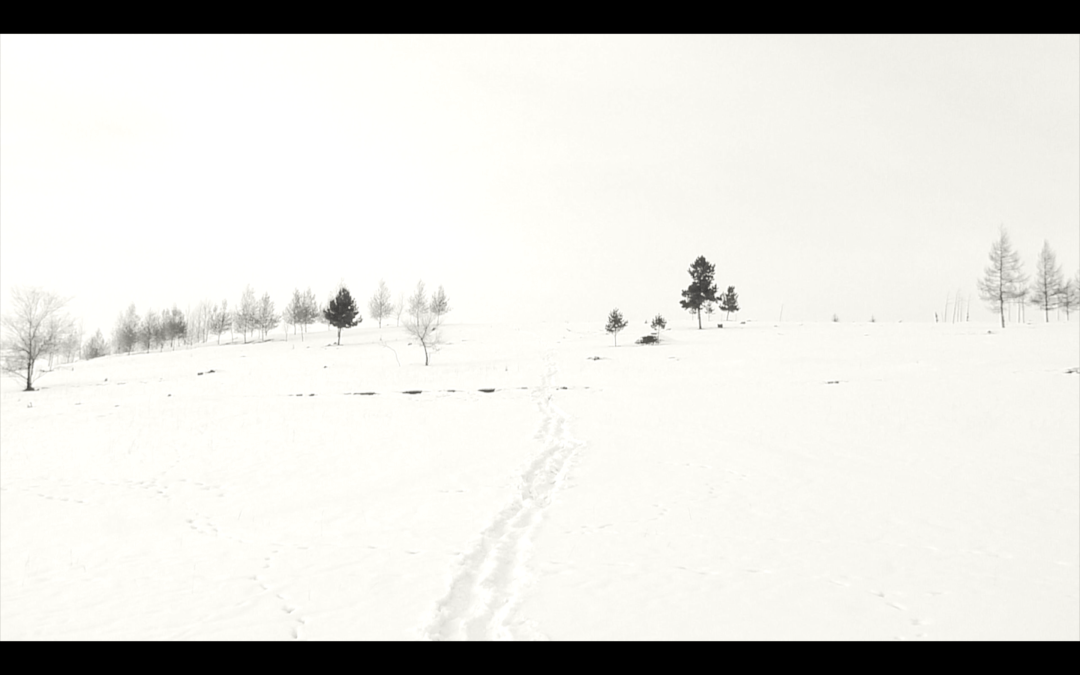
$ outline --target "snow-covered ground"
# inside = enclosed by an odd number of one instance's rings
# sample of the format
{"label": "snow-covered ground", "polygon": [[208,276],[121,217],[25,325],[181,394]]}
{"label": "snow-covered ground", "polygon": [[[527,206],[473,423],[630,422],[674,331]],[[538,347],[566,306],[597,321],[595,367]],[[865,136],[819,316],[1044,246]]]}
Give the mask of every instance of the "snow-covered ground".
{"label": "snow-covered ground", "polygon": [[446,343],[425,369],[422,351],[394,327],[352,329],[333,347],[333,333],[314,332],[305,339],[107,357],[48,374],[30,394],[8,379],[0,394],[0,639],[938,639],[1080,639],[1080,374],[1080,321],[999,328],[991,324],[737,324],[699,331],[683,316],[657,347],[632,344],[650,329],[637,322],[613,341],[598,325],[445,326]]}

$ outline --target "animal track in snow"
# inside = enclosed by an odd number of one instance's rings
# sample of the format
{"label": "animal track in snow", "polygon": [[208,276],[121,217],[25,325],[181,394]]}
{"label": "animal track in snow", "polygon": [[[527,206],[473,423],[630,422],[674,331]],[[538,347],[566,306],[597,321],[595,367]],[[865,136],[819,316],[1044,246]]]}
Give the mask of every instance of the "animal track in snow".
{"label": "animal track in snow", "polygon": [[433,640],[467,639],[472,640],[513,639],[527,631],[530,637],[537,637],[529,622],[518,620],[515,615],[530,577],[526,564],[532,534],[538,526],[557,491],[564,485],[574,456],[583,444],[572,437],[567,430],[567,415],[551,401],[555,388],[551,381],[558,371],[549,355],[541,386],[533,390],[533,398],[542,415],[540,427],[534,438],[542,443],[542,449],[522,472],[510,503],[498,513],[469,553],[465,554],[452,578],[448,592],[437,602],[431,621],[420,630],[423,637]]}

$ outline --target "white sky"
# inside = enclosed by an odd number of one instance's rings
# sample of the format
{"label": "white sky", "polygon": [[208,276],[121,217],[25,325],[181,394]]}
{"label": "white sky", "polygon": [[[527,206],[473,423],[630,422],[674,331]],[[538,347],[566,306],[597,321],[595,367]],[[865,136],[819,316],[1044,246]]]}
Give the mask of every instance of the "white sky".
{"label": "white sky", "polygon": [[718,286],[736,285],[745,319],[790,320],[930,320],[956,289],[972,295],[972,320],[990,318],[974,291],[999,225],[1006,225],[1030,272],[1046,238],[1068,277],[1080,266],[1080,36],[2,36],[0,49],[0,302],[7,302],[12,284],[40,285],[71,297],[87,331],[111,332],[114,317],[132,301],[142,311],[224,297],[235,305],[246,283],[271,294],[280,310],[298,285],[324,298],[343,279],[363,305],[383,277],[396,295],[423,279],[431,289],[444,283],[456,321],[604,319],[618,305],[633,325],[661,312],[670,320],[691,321],[678,305],[690,263],[701,254],[716,265]]}

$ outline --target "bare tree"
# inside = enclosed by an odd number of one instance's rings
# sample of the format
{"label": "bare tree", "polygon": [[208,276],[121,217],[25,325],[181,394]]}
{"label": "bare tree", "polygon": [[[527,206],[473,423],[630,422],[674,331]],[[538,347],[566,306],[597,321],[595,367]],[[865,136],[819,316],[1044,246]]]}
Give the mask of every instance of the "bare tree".
{"label": "bare tree", "polygon": [[138,342],[138,334],[139,320],[134,303],[131,303],[125,312],[121,313],[117,318],[112,337],[112,340],[117,353],[122,352],[130,354]]}
{"label": "bare tree", "polygon": [[295,325],[300,325],[302,340],[306,331],[306,327],[321,318],[322,315],[313,291],[309,287],[302,295],[296,290],[290,303],[293,307],[291,313],[291,322]]}
{"label": "bare tree", "polygon": [[1069,280],[1063,285],[1059,294],[1058,304],[1066,310],[1066,321],[1070,320],[1070,313],[1080,307],[1080,270],[1078,270],[1073,278]]}
{"label": "bare tree", "polygon": [[400,326],[401,316],[405,307],[405,299],[404,292],[399,293],[399,297],[394,309],[396,316],[396,325]]}
{"label": "bare tree", "polygon": [[991,262],[984,270],[984,277],[976,281],[981,299],[988,303],[989,307],[1001,316],[1001,324],[1004,329],[1006,304],[1020,295],[1026,284],[1026,277],[1022,270],[1022,264],[1018,253],[1013,249],[1006,230],[1001,226],[998,239],[993,242],[989,256]]}
{"label": "bare tree", "polygon": [[244,343],[247,344],[247,333],[255,329],[258,324],[258,309],[255,297],[254,291],[250,285],[247,285],[242,295],[239,308],[234,314],[233,323],[235,330],[242,332]]}
{"label": "bare tree", "polygon": [[380,280],[378,288],[374,295],[369,300],[368,306],[370,316],[378,321],[379,328],[381,329],[381,322],[383,318],[388,318],[391,314],[394,308],[391,298],[391,294],[384,280]]}
{"label": "bare tree", "polygon": [[408,313],[405,324],[408,333],[419,341],[424,351],[425,357],[425,366],[429,365],[429,351],[436,351],[441,340],[438,330],[438,315],[433,311],[427,298],[423,281],[419,281],[413,295],[407,299]]}
{"label": "bare tree", "polygon": [[279,317],[275,312],[274,304],[268,293],[264,293],[259,302],[257,307],[256,320],[257,325],[261,333],[261,339],[265,339],[267,333],[275,328],[279,325]]}
{"label": "bare tree", "polygon": [[12,314],[5,314],[0,321],[4,330],[3,359],[3,369],[5,373],[25,383],[25,391],[33,391],[33,382],[44,373],[35,369],[37,362],[55,351],[74,330],[74,323],[64,310],[68,300],[39,288],[26,288],[17,286],[12,289]]}
{"label": "bare tree", "polygon": [[94,335],[84,344],[82,351],[82,359],[86,361],[103,356],[108,355],[108,346],[99,328]]}
{"label": "bare tree", "polygon": [[1030,301],[1033,305],[1043,308],[1045,315],[1045,321],[1049,322],[1049,310],[1058,306],[1058,302],[1064,282],[1061,268],[1057,265],[1055,253],[1050,249],[1048,241],[1044,240],[1044,245],[1037,260],[1035,276],[1032,282]]}
{"label": "bare tree", "polygon": [[211,311],[209,323],[209,332],[214,333],[217,337],[217,344],[220,344],[220,336],[225,330],[230,328],[232,321],[231,313],[228,308],[228,304],[227,300],[223,300],[219,305],[215,305]]}

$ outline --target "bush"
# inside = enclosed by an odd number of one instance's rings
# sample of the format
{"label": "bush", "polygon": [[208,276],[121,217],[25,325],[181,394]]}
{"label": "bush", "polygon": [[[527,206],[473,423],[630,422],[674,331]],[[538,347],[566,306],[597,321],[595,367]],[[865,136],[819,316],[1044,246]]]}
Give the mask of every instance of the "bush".
{"label": "bush", "polygon": [[659,339],[656,335],[650,334],[643,337],[636,341],[636,344],[655,344],[659,343]]}

